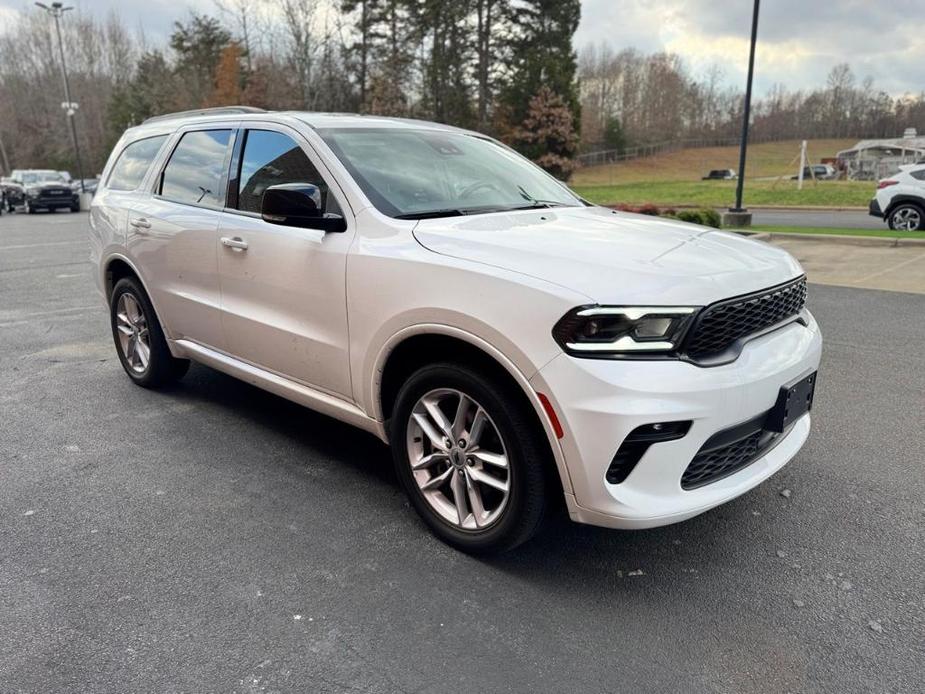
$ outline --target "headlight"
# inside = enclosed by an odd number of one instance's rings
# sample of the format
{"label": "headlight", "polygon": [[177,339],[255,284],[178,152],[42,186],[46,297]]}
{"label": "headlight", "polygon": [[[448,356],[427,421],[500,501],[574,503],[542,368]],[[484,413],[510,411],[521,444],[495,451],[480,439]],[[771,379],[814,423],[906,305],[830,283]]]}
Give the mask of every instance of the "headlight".
{"label": "headlight", "polygon": [[37,187],[30,187],[25,190],[27,195],[32,196],[37,196],[41,193],[41,188]]}
{"label": "headlight", "polygon": [[553,337],[568,353],[580,356],[600,356],[634,354],[669,354],[677,350],[698,308],[694,307],[620,307],[594,306],[577,308],[565,315],[553,329]]}

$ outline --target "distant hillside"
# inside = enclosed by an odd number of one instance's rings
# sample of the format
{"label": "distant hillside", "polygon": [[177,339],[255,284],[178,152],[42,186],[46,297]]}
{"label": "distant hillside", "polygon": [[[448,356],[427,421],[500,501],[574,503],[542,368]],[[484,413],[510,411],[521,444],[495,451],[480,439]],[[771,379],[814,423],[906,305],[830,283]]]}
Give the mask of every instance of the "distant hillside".
{"label": "distant hillside", "polygon": [[[738,166],[739,148],[735,146],[687,149],[665,154],[615,164],[580,168],[573,176],[571,184],[579,187],[608,185],[637,182],[699,181],[710,169],[730,168],[737,171]],[[797,174],[798,165],[792,161],[799,155],[800,141],[786,141],[749,145],[746,178],[766,177]],[[839,151],[855,145],[856,139],[824,139],[808,141],[809,163],[817,163],[822,157],[832,157]]]}

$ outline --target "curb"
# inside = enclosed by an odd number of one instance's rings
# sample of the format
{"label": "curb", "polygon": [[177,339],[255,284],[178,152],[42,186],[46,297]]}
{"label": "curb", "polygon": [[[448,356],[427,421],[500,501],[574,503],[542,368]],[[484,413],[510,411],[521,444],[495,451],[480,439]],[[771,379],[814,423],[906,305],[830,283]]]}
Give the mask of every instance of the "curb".
{"label": "curb", "polygon": [[925,239],[918,239],[895,237],[875,237],[840,235],[788,233],[762,232],[750,232],[732,229],[723,229],[746,236],[755,240],[763,240],[768,241],[790,239],[808,241],[821,241],[844,245],[887,247],[925,247]]}
{"label": "curb", "polygon": [[753,205],[748,207],[749,210],[764,211],[784,211],[807,212],[864,212],[866,215],[869,211],[868,207],[854,206],[798,206],[776,205]]}
{"label": "curb", "polygon": [[[810,206],[776,205],[749,205],[747,211],[782,211],[805,212],[844,212],[869,213],[869,208],[860,206]],[[661,209],[714,209],[719,212],[727,211],[729,207],[719,207],[711,205],[694,205],[686,203],[673,204],[663,203],[650,203]],[[605,203],[604,207],[614,208],[620,203]],[[645,203],[633,206],[641,206]]]}

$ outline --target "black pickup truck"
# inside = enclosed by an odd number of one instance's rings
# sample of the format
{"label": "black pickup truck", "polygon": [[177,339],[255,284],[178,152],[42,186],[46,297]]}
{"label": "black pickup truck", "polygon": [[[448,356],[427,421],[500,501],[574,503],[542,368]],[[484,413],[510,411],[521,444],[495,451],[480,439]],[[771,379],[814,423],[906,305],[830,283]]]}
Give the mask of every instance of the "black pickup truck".
{"label": "black pickup truck", "polygon": [[43,209],[51,211],[59,209],[69,209],[73,212],[79,211],[80,207],[78,193],[73,190],[61,172],[52,170],[28,169],[14,169],[3,187],[6,208],[8,212],[19,208],[30,214]]}

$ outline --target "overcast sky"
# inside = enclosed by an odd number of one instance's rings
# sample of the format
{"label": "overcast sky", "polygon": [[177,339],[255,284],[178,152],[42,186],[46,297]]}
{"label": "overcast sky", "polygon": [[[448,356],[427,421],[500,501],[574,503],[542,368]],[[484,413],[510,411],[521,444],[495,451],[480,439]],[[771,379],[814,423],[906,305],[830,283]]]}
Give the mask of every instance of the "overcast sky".
{"label": "overcast sky", "polygon": [[[764,0],[759,29],[759,47],[756,65],[756,84],[759,94],[778,81],[791,89],[821,85],[832,65],[849,61],[859,79],[870,75],[878,86],[896,95],[925,90],[925,42],[920,35],[925,22],[925,0]],[[632,46],[645,51],[670,50],[682,56],[695,75],[718,63],[730,84],[744,85],[752,0],[582,0],[582,21],[575,40],[578,48],[591,43],[607,42],[617,50]],[[70,0],[82,11],[102,15],[114,8],[132,28],[143,27],[150,43],[165,41],[175,20],[184,18],[190,10],[216,12],[214,0]],[[0,0],[0,29],[13,13],[33,6],[27,0]]]}

